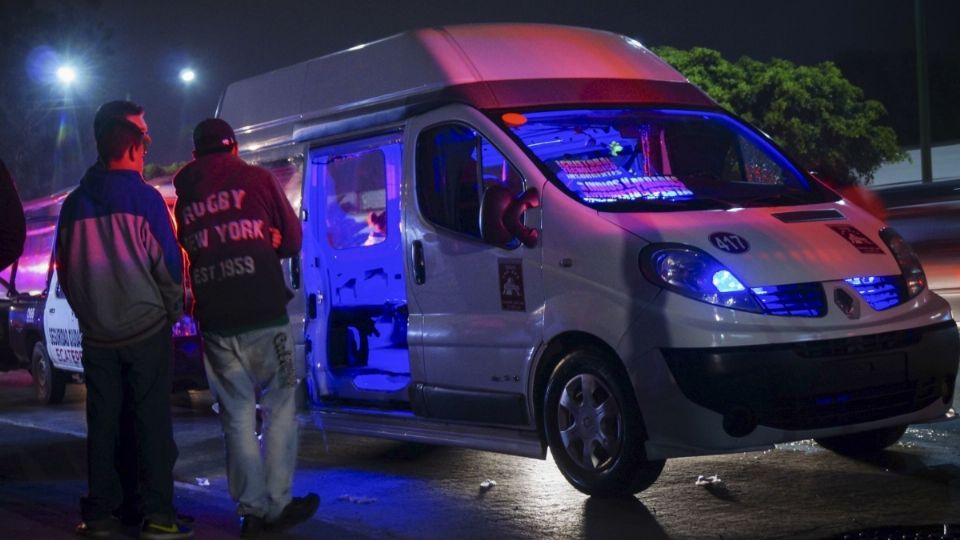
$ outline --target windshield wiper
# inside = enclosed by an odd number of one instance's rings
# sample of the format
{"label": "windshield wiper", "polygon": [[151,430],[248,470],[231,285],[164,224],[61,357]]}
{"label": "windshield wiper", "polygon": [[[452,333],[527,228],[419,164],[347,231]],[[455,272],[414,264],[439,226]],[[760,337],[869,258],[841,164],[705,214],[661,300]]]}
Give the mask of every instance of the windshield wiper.
{"label": "windshield wiper", "polygon": [[[732,208],[736,206],[735,204],[723,199],[712,197],[695,196],[695,198],[690,200],[690,202],[698,202],[709,203],[722,209],[728,209]],[[706,208],[710,208],[708,205]]]}

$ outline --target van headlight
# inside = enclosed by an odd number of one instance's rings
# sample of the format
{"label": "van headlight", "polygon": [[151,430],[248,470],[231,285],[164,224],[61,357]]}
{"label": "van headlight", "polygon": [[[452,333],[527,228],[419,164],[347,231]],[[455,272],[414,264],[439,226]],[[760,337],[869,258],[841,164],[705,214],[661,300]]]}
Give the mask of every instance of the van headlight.
{"label": "van headlight", "polygon": [[757,313],[763,313],[763,308],[748,288],[731,272],[707,253],[691,246],[679,244],[652,244],[642,250],[640,256],[640,269],[646,278],[656,285],[696,300],[723,307]]}
{"label": "van headlight", "polygon": [[898,264],[905,282],[905,287],[907,296],[906,300],[917,296],[926,286],[926,279],[921,263],[913,250],[900,234],[890,227],[880,230],[879,235],[890,250]]}

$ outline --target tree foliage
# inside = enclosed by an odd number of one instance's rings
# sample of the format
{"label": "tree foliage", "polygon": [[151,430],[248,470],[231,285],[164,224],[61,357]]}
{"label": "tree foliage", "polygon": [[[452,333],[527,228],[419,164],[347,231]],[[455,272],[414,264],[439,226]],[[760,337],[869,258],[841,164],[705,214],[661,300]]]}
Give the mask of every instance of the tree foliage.
{"label": "tree foliage", "polygon": [[736,63],[725,60],[718,51],[705,48],[695,48],[685,51],[669,47],[658,47],[654,51],[720,104],[773,137],[803,166],[809,169],[818,168],[829,171],[840,181],[869,183],[882,162],[903,160],[906,156],[899,148],[894,130],[880,123],[887,112],[880,102],[866,99],[862,90],[848,81],[833,62],[825,62],[812,66],[796,65],[784,59],[774,59],[766,63],[742,56]]}
{"label": "tree foliage", "polygon": [[168,164],[146,164],[143,175],[145,179],[149,180],[160,177],[168,176],[172,176],[187,163],[185,162],[175,162]]}

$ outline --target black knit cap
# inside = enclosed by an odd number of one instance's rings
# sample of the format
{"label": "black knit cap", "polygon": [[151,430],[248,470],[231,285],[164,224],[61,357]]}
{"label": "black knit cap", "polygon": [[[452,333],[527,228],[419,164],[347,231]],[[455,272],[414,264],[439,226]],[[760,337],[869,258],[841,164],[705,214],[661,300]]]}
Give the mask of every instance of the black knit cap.
{"label": "black knit cap", "polygon": [[202,121],[195,127],[193,134],[194,147],[197,155],[204,155],[217,152],[222,152],[231,150],[236,143],[236,138],[233,129],[228,123],[221,119],[215,118],[210,118]]}

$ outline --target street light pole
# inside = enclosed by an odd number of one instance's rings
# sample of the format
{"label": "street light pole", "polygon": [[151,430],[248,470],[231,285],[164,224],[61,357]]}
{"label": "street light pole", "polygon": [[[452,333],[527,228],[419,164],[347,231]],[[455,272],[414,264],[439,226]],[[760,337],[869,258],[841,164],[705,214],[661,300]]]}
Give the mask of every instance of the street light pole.
{"label": "street light pole", "polygon": [[926,43],[926,25],[924,5],[924,0],[914,0],[917,65],[918,103],[920,142],[921,166],[922,182],[927,183],[932,182],[931,145],[930,124],[929,89]]}

